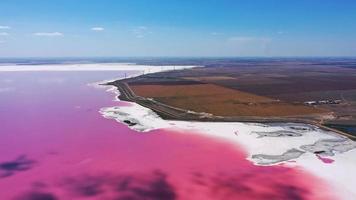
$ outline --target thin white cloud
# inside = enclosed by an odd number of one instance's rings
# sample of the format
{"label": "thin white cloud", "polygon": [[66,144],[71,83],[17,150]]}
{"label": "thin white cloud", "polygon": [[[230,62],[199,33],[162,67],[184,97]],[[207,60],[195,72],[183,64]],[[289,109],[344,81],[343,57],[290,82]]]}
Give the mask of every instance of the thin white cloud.
{"label": "thin white cloud", "polygon": [[234,36],[236,37],[232,37],[228,38],[229,43],[230,42],[243,43],[253,43],[257,42],[258,43],[262,42],[263,43],[267,43],[271,41],[271,39],[270,38],[262,37],[254,37],[238,36]]}
{"label": "thin white cloud", "polygon": [[215,36],[222,35],[223,35],[223,33],[217,32],[212,32],[209,34]]}
{"label": "thin white cloud", "polygon": [[283,35],[289,33],[285,31],[277,31],[278,36],[279,35]]}
{"label": "thin white cloud", "polygon": [[7,26],[0,26],[0,29],[11,29],[11,27]]}
{"label": "thin white cloud", "polygon": [[137,38],[143,38],[148,34],[152,34],[151,30],[150,32],[148,28],[149,27],[143,26],[139,26],[135,28],[132,31],[132,32],[135,36]]}
{"label": "thin white cloud", "polygon": [[0,32],[0,36],[8,36],[9,34],[10,33],[4,32]]}
{"label": "thin white cloud", "polygon": [[36,32],[38,33],[33,33],[34,36],[38,36],[49,37],[60,37],[64,35],[63,33],[57,32]]}
{"label": "thin white cloud", "polygon": [[140,26],[136,28],[143,30],[147,30],[148,28],[145,26]]}
{"label": "thin white cloud", "polygon": [[278,31],[277,34],[281,34],[279,35],[286,33],[283,31]]}
{"label": "thin white cloud", "polygon": [[98,32],[106,30],[102,27],[92,27],[91,30],[94,31]]}

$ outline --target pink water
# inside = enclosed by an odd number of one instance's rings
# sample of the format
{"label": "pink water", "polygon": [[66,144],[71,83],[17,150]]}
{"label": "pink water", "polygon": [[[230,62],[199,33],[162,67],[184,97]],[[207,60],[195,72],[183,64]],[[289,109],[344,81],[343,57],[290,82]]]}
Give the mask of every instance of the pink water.
{"label": "pink water", "polygon": [[316,155],[318,159],[322,161],[323,163],[330,164],[334,162],[334,160],[330,158],[323,157],[319,155]]}
{"label": "pink water", "polygon": [[7,72],[0,75],[0,200],[14,199],[25,200],[84,199],[148,200],[165,199],[169,200],[178,199],[222,199],[226,200],[233,199],[249,200],[264,199],[282,200],[291,199],[335,199],[326,191],[330,191],[322,181],[298,168],[290,168],[283,166],[272,166],[268,167],[256,166],[246,160],[246,152],[223,142],[203,137],[199,134],[178,133],[170,130],[158,130],[143,134],[130,130],[124,125],[102,117],[98,111],[103,107],[118,105],[127,106],[127,104],[113,101],[114,95],[102,89],[87,86],[88,83],[120,76],[121,72]]}

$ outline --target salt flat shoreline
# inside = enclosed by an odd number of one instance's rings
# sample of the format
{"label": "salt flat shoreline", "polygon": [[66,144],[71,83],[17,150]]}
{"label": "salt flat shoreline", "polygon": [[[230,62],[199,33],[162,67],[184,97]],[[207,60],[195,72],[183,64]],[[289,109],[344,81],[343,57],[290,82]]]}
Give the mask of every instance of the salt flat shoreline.
{"label": "salt flat shoreline", "polygon": [[335,132],[339,134],[347,137],[353,140],[356,140],[356,136],[330,127],[325,126],[317,121],[310,119],[306,117],[295,117],[291,116],[283,117],[263,117],[245,116],[227,117],[215,116],[205,113],[199,113],[182,109],[164,104],[151,99],[138,96],[131,90],[129,86],[126,82],[127,79],[135,78],[135,75],[129,78],[116,80],[107,82],[106,85],[115,86],[119,93],[118,98],[124,101],[134,102],[142,106],[149,108],[155,112],[164,119],[173,120],[189,121],[208,122],[235,122],[258,123],[298,123],[311,124],[317,126],[322,129]]}
{"label": "salt flat shoreline", "polygon": [[[157,65],[138,65],[134,63],[92,63],[88,64],[58,64],[24,65],[18,65],[14,64],[0,65],[0,72],[18,72],[33,71],[31,72],[39,71],[37,72],[46,71],[130,71],[134,70],[141,71],[140,75],[141,74],[153,73],[158,72],[165,70],[182,69],[187,68],[198,67],[196,66],[188,66],[190,65],[183,66],[179,66]],[[136,76],[139,74],[135,75]]]}

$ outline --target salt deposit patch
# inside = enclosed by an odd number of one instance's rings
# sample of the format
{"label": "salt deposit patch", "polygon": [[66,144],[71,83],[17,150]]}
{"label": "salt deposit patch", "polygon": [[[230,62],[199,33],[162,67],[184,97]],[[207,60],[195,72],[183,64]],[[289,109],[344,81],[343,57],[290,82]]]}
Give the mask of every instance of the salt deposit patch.
{"label": "salt deposit patch", "polygon": [[304,145],[300,148],[309,152],[324,156],[333,156],[338,153],[343,153],[351,150],[356,148],[356,143],[350,140],[346,139],[340,139],[330,139],[320,140],[310,145]]}
{"label": "salt deposit patch", "polygon": [[38,65],[0,65],[0,72],[33,71],[128,71],[132,70],[136,71],[143,71],[139,74],[153,73],[160,72],[160,71],[184,69],[189,68],[196,67],[198,66],[172,66],[166,65],[162,66],[144,65],[137,65],[133,63],[95,63],[91,64],[60,64]]}
{"label": "salt deposit patch", "polygon": [[157,114],[149,109],[131,102],[132,106],[124,107],[120,106],[100,109],[101,114],[106,118],[112,119],[126,124],[132,129],[142,132],[147,132],[155,129],[166,128],[177,129],[191,131],[203,134],[207,136],[223,139],[227,142],[242,146],[245,148],[249,155],[248,159],[259,165],[264,165],[275,164],[297,158],[305,152],[310,153],[322,153],[327,156],[332,156],[336,153],[342,153],[356,148],[356,143],[342,136],[335,135],[334,133],[320,129],[316,126],[292,123],[278,124],[239,123],[217,122],[200,122],[170,121],[161,119]]}
{"label": "salt deposit patch", "polygon": [[268,155],[260,154],[252,155],[252,160],[256,161],[254,162],[260,165],[266,165],[275,164],[281,162],[286,161],[300,157],[303,153],[306,153],[303,151],[301,151],[297,149],[292,149],[288,150],[284,153],[280,155]]}
{"label": "salt deposit patch", "polygon": [[157,114],[152,111],[141,106],[137,105],[138,106],[132,106],[118,107],[120,106],[113,107],[103,108],[99,111],[104,117],[109,119],[113,119],[119,122],[127,124],[130,128],[136,131],[143,132],[148,132],[148,131],[156,129],[169,127],[169,123],[166,121],[160,118]]}

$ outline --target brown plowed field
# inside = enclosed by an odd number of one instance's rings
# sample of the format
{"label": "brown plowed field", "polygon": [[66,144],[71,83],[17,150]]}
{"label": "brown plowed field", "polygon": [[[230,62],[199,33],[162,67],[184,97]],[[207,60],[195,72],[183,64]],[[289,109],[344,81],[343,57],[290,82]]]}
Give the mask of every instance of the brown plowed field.
{"label": "brown plowed field", "polygon": [[205,112],[220,116],[295,116],[321,113],[325,111],[314,108],[301,105],[296,105],[278,101],[273,99],[244,92],[212,84],[201,84],[179,85],[161,85],[157,84],[151,85],[130,85],[130,87],[135,93],[137,95],[144,97],[153,98],[158,101],[179,108],[200,112]]}

